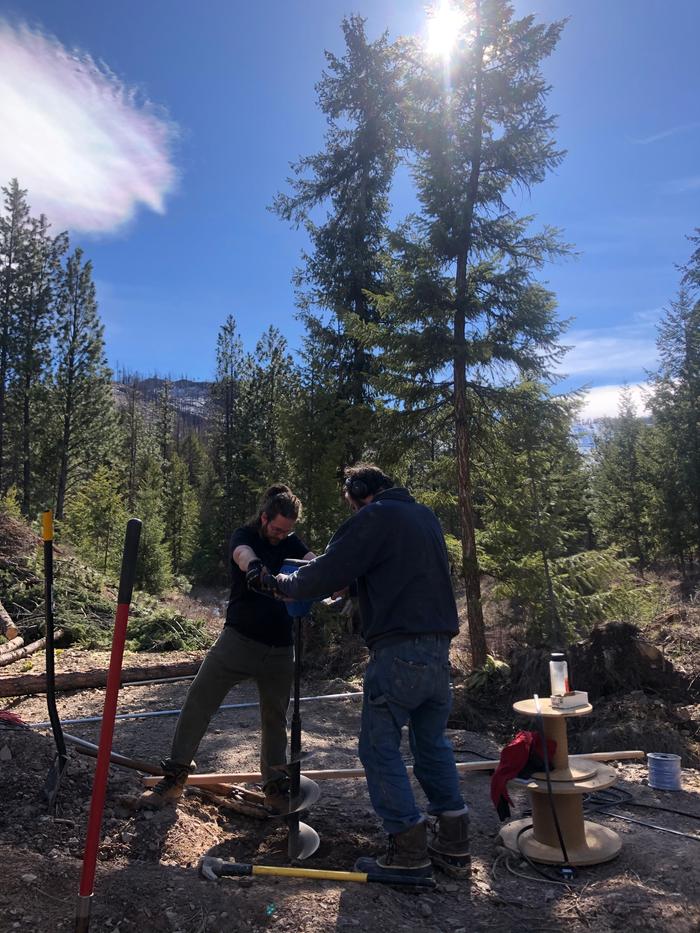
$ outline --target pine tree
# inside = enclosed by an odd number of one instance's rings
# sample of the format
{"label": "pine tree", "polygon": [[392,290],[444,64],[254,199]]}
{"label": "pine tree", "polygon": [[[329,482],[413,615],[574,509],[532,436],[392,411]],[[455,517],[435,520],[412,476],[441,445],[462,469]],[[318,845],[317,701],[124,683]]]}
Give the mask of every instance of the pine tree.
{"label": "pine tree", "polygon": [[[302,288],[301,305],[310,343],[317,355],[335,375],[338,407],[343,411],[344,463],[360,459],[371,440],[369,435],[374,401],[371,374],[376,362],[367,347],[363,328],[377,318],[376,302],[369,295],[381,291],[381,259],[388,206],[388,194],[397,161],[396,152],[400,125],[393,53],[385,35],[373,43],[366,39],[364,19],[356,15],[342,20],[346,49],[343,59],[326,51],[327,69],[317,86],[318,103],[328,122],[325,151],[299,160],[293,167],[292,195],[279,195],[273,207],[287,221],[306,224],[312,243],[312,253],[304,256],[305,264],[296,281]],[[329,206],[326,221],[318,226],[310,220],[311,212],[320,206]]]}
{"label": "pine tree", "polygon": [[103,572],[115,576],[119,573],[127,514],[123,504],[123,494],[119,472],[115,469],[101,464],[93,474],[70,495],[66,504],[65,534],[86,561]]}
{"label": "pine tree", "polygon": [[170,555],[173,572],[177,575],[182,573],[193,557],[199,534],[198,502],[196,493],[189,481],[187,464],[177,454],[173,453],[166,476],[165,495],[167,506],[165,513],[165,538],[170,550]]}
{"label": "pine tree", "polygon": [[595,466],[592,477],[593,499],[593,519],[600,542],[605,546],[616,545],[624,556],[634,557],[642,571],[649,562],[652,552],[650,517],[652,490],[644,449],[644,436],[648,429],[637,415],[629,389],[625,386],[621,396],[617,418],[606,420],[595,440],[594,456]]}
{"label": "pine tree", "polygon": [[672,474],[669,478],[669,494],[675,489],[684,503],[692,551],[700,557],[700,300],[694,300],[689,291],[683,286],[676,300],[671,302],[659,326],[657,341],[660,365],[652,380],[652,394],[649,401],[655,422],[667,445],[666,455],[673,465]]}
{"label": "pine tree", "polygon": [[572,422],[577,404],[576,398],[554,398],[539,384],[525,382],[501,394],[499,408],[480,433],[480,448],[476,458],[477,491],[483,527],[477,534],[483,565],[505,590],[515,606],[522,606],[528,614],[529,636],[551,644],[564,644],[568,633],[565,619],[555,591],[554,568],[558,558],[583,550],[588,542],[588,522],[585,508],[587,479],[582,457],[572,436]]}
{"label": "pine tree", "polygon": [[19,188],[18,179],[13,179],[8,186],[1,189],[4,196],[4,213],[0,215],[0,494],[4,493],[10,484],[5,474],[7,454],[7,393],[13,362],[15,330],[19,311],[23,281],[27,273],[27,254],[29,235],[29,209],[26,198],[27,191]]}
{"label": "pine tree", "polygon": [[85,479],[99,464],[104,462],[115,441],[115,420],[111,386],[111,374],[106,365],[102,325],[99,319],[91,263],[82,261],[82,250],[77,248],[67,261],[59,292],[57,336],[57,368],[55,380],[55,392],[61,425],[58,443],[59,457],[56,486],[56,518],[63,518],[65,498],[72,485]]}
{"label": "pine tree", "polygon": [[221,487],[221,513],[215,518],[215,526],[221,542],[229,535],[244,512],[240,479],[237,474],[240,458],[240,450],[246,439],[241,437],[240,426],[237,421],[237,412],[244,362],[242,345],[233,315],[229,315],[220,329],[217,340],[216,359],[216,376],[212,388],[212,396],[214,404],[214,423],[212,433],[213,464]]}
{"label": "pine tree", "polygon": [[518,217],[506,202],[513,192],[528,190],[563,158],[553,142],[554,119],[545,111],[547,88],[539,66],[556,45],[563,24],[535,25],[532,15],[517,21],[507,0],[464,0],[458,5],[464,14],[451,63],[430,59],[417,41],[402,46],[405,75],[408,144],[414,154],[413,172],[422,212],[416,222],[405,225],[395,238],[389,297],[381,303],[382,328],[375,336],[387,352],[382,362],[391,371],[388,380],[407,405],[422,405],[429,410],[446,403],[452,410],[457,461],[457,483],[465,584],[473,665],[482,666],[487,655],[475,535],[472,426],[479,397],[494,380],[503,380],[518,370],[532,379],[542,378],[555,355],[562,326],[555,320],[553,296],[534,281],[533,273],[563,249],[552,230],[529,234],[531,217]]}
{"label": "pine tree", "polygon": [[135,575],[136,585],[150,593],[159,594],[170,585],[172,579],[170,553],[165,538],[166,534],[162,464],[159,456],[151,454],[145,457],[139,467],[139,481],[136,505],[137,515],[143,522]]}
{"label": "pine tree", "polygon": [[287,342],[278,329],[270,326],[257,343],[251,363],[250,390],[251,402],[253,409],[251,413],[257,422],[255,429],[255,458],[259,461],[256,470],[260,485],[257,491],[258,496],[264,491],[265,477],[281,478],[288,475],[288,461],[283,438],[283,427],[291,404],[292,382],[292,359],[287,349]]}
{"label": "pine tree", "polygon": [[22,492],[22,512],[29,516],[40,503],[35,496],[34,483],[38,485],[38,495],[47,503],[52,502],[52,492],[46,486],[43,471],[38,471],[36,461],[50,444],[50,423],[53,412],[49,388],[49,379],[51,371],[51,350],[50,341],[53,331],[60,270],[60,261],[68,246],[67,236],[62,234],[55,238],[49,236],[49,222],[43,214],[39,219],[30,219],[27,243],[25,273],[22,280],[16,318],[16,350],[14,366],[15,378],[11,393],[16,411],[15,434],[21,467],[19,476]]}

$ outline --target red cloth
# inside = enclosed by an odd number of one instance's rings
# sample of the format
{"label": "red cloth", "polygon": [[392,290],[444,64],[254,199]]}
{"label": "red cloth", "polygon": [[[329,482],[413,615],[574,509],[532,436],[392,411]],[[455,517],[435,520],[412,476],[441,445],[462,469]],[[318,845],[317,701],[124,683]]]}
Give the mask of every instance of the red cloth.
{"label": "red cloth", "polygon": [[0,711],[0,719],[17,725],[24,725],[24,721],[20,717],[13,713],[9,711]]}
{"label": "red cloth", "polygon": [[[521,731],[502,749],[498,766],[491,779],[491,798],[501,818],[506,819],[510,812],[508,805],[512,803],[507,792],[507,781],[520,776],[529,776],[535,771],[544,769],[542,742],[539,732],[529,731]],[[550,766],[556,750],[556,742],[547,738],[547,753]]]}

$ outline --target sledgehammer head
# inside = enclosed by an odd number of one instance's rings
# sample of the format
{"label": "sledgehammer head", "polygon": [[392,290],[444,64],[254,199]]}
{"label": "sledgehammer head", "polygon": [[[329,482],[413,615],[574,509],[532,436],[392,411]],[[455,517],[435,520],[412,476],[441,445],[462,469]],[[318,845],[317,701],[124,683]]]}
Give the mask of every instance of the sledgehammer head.
{"label": "sledgehammer head", "polygon": [[224,864],[224,862],[221,858],[209,856],[203,856],[199,861],[198,867],[200,875],[207,880],[216,881],[221,875]]}

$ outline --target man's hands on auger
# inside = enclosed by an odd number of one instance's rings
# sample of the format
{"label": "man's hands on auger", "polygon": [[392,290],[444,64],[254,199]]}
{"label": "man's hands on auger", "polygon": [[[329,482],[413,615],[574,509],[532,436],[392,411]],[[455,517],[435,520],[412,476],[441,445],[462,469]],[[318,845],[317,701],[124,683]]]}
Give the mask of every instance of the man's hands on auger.
{"label": "man's hands on auger", "polygon": [[258,593],[280,600],[285,601],[286,599],[278,588],[277,582],[275,577],[267,568],[260,559],[254,559],[248,564],[248,568],[246,572],[246,583],[248,588]]}

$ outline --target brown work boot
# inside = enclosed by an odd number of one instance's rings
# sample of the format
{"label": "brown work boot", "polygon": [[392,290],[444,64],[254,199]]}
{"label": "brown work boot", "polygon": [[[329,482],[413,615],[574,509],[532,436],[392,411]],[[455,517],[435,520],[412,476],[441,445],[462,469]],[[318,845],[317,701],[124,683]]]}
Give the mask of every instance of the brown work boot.
{"label": "brown work boot", "polygon": [[469,830],[469,816],[468,811],[458,815],[448,816],[443,814],[438,817],[435,833],[427,848],[432,863],[451,876],[457,878],[467,877],[470,873]]}
{"label": "brown work boot", "polygon": [[161,763],[164,773],[163,778],[155,785],[144,792],[139,801],[139,809],[160,809],[168,804],[176,804],[179,799],[183,795],[188,776],[194,767],[184,767],[176,764],[168,758]]}
{"label": "brown work boot", "polygon": [[379,874],[421,878],[432,878],[432,868],[427,848],[427,831],[425,822],[419,822],[403,832],[393,835],[389,835],[386,852],[377,858],[363,857],[357,860],[354,867],[356,871],[374,875]]}

